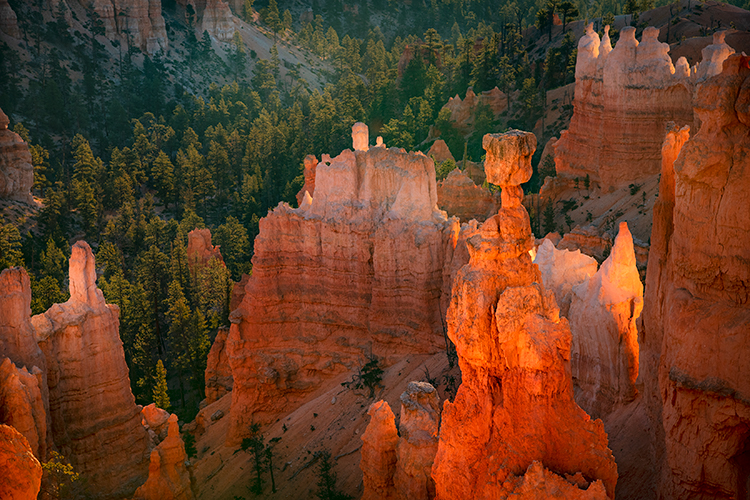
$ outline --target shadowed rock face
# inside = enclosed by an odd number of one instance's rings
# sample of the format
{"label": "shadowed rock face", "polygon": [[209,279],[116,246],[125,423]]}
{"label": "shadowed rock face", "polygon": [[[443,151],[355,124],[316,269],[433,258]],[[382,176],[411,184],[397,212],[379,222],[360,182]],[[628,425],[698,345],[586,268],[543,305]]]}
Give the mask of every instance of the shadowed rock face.
{"label": "shadowed rock face", "polygon": [[584,178],[589,175],[592,183],[600,185],[605,192],[631,183],[659,172],[661,143],[665,123],[671,120],[682,125],[694,123],[690,102],[695,76],[683,57],[674,67],[668,54],[669,46],[657,40],[658,30],[651,28],[644,30],[640,44],[635,38],[635,28],[629,27],[623,28],[616,46],[612,49],[607,33],[601,41],[590,25],[579,42],[576,69],[574,112],[568,130],[563,131],[555,146],[555,164],[559,175]]}
{"label": "shadowed rock face", "polygon": [[167,50],[168,41],[165,24],[162,14],[161,0],[89,0],[90,5],[102,21],[105,31],[105,36],[111,40],[119,39],[135,46],[148,54],[153,54]]}
{"label": "shadowed rock face", "polygon": [[499,207],[499,197],[493,196],[488,189],[478,186],[460,169],[456,168],[443,180],[438,183],[437,188],[439,207],[447,212],[448,216],[456,216],[462,221],[466,222],[472,219],[482,222],[496,213]]}
{"label": "shadowed rock face", "polygon": [[243,301],[234,313],[226,348],[234,379],[231,440],[240,437],[251,421],[262,422],[289,408],[334,375],[354,370],[363,364],[364,355],[373,354],[387,364],[391,358],[411,353],[434,353],[444,348],[441,314],[441,296],[450,286],[444,267],[451,259],[458,229],[456,220],[448,221],[436,208],[437,196],[433,161],[423,155],[375,146],[367,151],[345,151],[333,160],[325,155],[316,168],[314,197],[297,210],[283,203],[261,220],[253,260],[253,273],[247,284]]}
{"label": "shadowed rock face", "polygon": [[449,336],[455,343],[463,380],[455,400],[444,405],[438,450],[432,472],[438,499],[475,498],[540,498],[555,490],[565,498],[613,498],[617,471],[601,421],[592,422],[587,414],[574,403],[570,369],[571,334],[566,320],[560,318],[553,294],[539,285],[541,277],[528,252],[534,245],[527,212],[521,205],[520,185],[531,176],[530,158],[536,145],[532,134],[516,131],[505,134],[485,136],[487,178],[501,184],[504,195],[502,207],[497,215],[487,220],[467,242],[471,261],[457,272],[447,319]]}
{"label": "shadowed rock face", "polygon": [[148,435],[141,423],[140,409],[135,403],[130,387],[127,367],[119,334],[119,307],[105,303],[102,293],[96,286],[95,262],[90,247],[80,240],[72,248],[70,263],[70,301],[53,305],[47,312],[31,318],[36,337],[47,361],[47,376],[52,435],[58,449],[88,481],[90,490],[101,496],[130,495],[146,476],[149,442]]}
{"label": "shadowed rock face", "polygon": [[747,56],[731,55],[723,63],[723,72],[698,83],[692,104],[702,126],[689,141],[687,130],[670,129],[664,144],[659,202],[655,205],[651,252],[648,265],[643,325],[642,362],[647,399],[653,420],[664,433],[657,437],[663,453],[664,464],[660,496],[674,499],[745,498],[750,475],[748,433],[750,426],[750,234],[750,164],[746,152],[750,146],[750,70]]}
{"label": "shadowed rock face", "polygon": [[32,160],[27,143],[23,141],[19,135],[8,129],[9,119],[0,109],[0,199],[7,199],[29,203],[34,203],[31,194],[31,189],[33,185],[33,171]]}
{"label": "shadowed rock face", "polygon": [[41,488],[42,468],[39,462],[35,457],[25,437],[13,427],[6,425],[0,424],[0,492],[5,500],[35,500]]}

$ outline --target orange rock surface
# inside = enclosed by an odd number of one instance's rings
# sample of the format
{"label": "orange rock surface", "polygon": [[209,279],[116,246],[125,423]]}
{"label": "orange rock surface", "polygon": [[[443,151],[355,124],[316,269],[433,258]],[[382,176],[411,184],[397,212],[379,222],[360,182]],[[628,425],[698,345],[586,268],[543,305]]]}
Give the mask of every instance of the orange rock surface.
{"label": "orange rock surface", "polygon": [[[31,291],[29,278],[24,268],[9,268],[0,273],[0,365],[0,370],[5,374],[0,379],[0,422],[15,426],[28,440],[36,456],[42,460],[46,458],[47,449],[52,440],[48,402],[47,371],[46,360],[36,341],[30,318]],[[31,381],[29,377],[36,378],[36,383]]]}
{"label": "orange rock surface", "polygon": [[32,500],[36,499],[41,487],[42,469],[40,464],[34,455],[25,437],[12,427],[0,423],[0,497],[9,500]]}
{"label": "orange rock surface", "polygon": [[[541,475],[551,476],[594,498],[614,498],[617,471],[601,421],[593,421],[574,403],[569,360],[571,336],[566,319],[561,319],[553,295],[540,285],[541,277],[529,254],[534,244],[527,212],[521,205],[522,191],[519,185],[531,177],[531,159],[536,143],[533,134],[513,131],[505,134],[485,136],[487,178],[502,186],[503,204],[498,214],[484,223],[467,242],[471,261],[457,272],[447,317],[448,335],[456,346],[463,380],[453,403],[445,402],[438,450],[432,473],[438,499],[475,498],[509,498],[521,487],[525,498],[542,498],[552,478],[542,480],[537,472],[525,478],[527,471],[536,461],[548,470]],[[579,483],[580,473],[587,479]]]}
{"label": "orange rock surface", "polygon": [[465,129],[470,127],[473,123],[477,106],[482,105],[488,106],[496,116],[497,116],[507,109],[508,103],[507,96],[496,87],[491,90],[482,92],[479,95],[475,94],[472,88],[468,89],[463,100],[457,95],[454,97],[449,98],[448,102],[444,105],[443,109],[448,109],[451,113],[451,118],[460,128]]}
{"label": "orange rock surface", "polygon": [[438,206],[447,212],[448,216],[457,216],[462,222],[474,219],[482,222],[496,213],[499,207],[499,197],[493,196],[488,189],[478,186],[461,170],[457,168],[448,174],[447,178],[437,183]]}
{"label": "orange rock surface", "polygon": [[97,288],[94,256],[88,244],[81,240],[72,246],[69,277],[71,298],[65,303],[53,305],[49,310],[31,319],[37,340],[46,358],[52,433],[57,448],[88,481],[88,487],[95,492],[105,492],[112,495],[130,495],[146,476],[149,442],[148,434],[141,424],[140,408],[136,405],[131,391],[128,370],[119,333],[119,307],[105,303],[101,290]]}
{"label": "orange rock surface", "polygon": [[447,160],[455,161],[455,159],[451,153],[445,141],[441,139],[437,139],[433,144],[427,154],[427,156],[434,158],[435,161],[441,163]]}
{"label": "orange rock surface", "polygon": [[438,209],[433,161],[421,154],[375,146],[367,151],[347,151],[317,165],[315,195],[309,204],[295,210],[283,203],[261,220],[253,260],[253,270],[242,304],[232,314],[227,350],[234,380],[230,441],[244,434],[252,421],[261,422],[289,409],[331,377],[363,365],[364,355],[375,355],[387,364],[390,357],[413,353],[433,353],[445,348],[440,307],[443,290],[451,286],[444,283],[444,265],[451,259],[455,242],[453,226]]}
{"label": "orange rock surface", "polygon": [[315,174],[318,161],[314,155],[307,155],[304,160],[304,184],[300,191],[297,193],[296,198],[299,206],[301,206],[304,198],[304,193],[307,192],[311,197],[314,196],[315,184]]}
{"label": "orange rock surface", "polygon": [[0,199],[8,199],[30,203],[34,203],[30,192],[33,184],[33,172],[32,159],[26,142],[16,133],[8,129],[9,119],[1,109],[0,112]]}
{"label": "orange rock surface", "polygon": [[658,30],[651,28],[644,29],[641,44],[635,39],[635,28],[624,27],[613,50],[608,37],[600,42],[599,35],[588,25],[585,35],[579,41],[576,68],[574,111],[568,130],[562,132],[555,146],[555,162],[558,175],[583,178],[589,175],[593,185],[598,185],[605,191],[629,184],[659,172],[661,143],[665,123],[672,120],[680,124],[693,124],[693,115],[690,102],[693,84],[687,63],[683,58],[674,67],[668,54],[669,46],[657,40]]}
{"label": "orange rock surface", "polygon": [[207,366],[205,372],[205,392],[207,405],[210,404],[222,397],[223,395],[232,390],[233,384],[233,378],[226,350],[226,341],[229,329],[225,327],[220,327],[218,331],[207,358]]}
{"label": "orange rock surface", "polygon": [[750,69],[746,55],[732,55],[724,61],[722,74],[699,81],[692,102],[701,126],[689,141],[687,130],[671,129],[663,146],[662,184],[654,216],[651,253],[648,266],[643,326],[644,377],[650,413],[663,432],[656,436],[663,445],[664,466],[659,494],[663,498],[686,499],[725,499],[746,497],[750,474],[747,430],[750,426],[750,296],[750,211],[746,208],[750,193],[750,163],[745,152],[750,145]]}
{"label": "orange rock surface", "polygon": [[223,259],[219,247],[212,244],[212,236],[209,228],[200,229],[196,228],[188,233],[188,242],[187,249],[188,263],[191,269],[197,265],[204,266],[212,259],[217,259],[223,263]]}
{"label": "orange rock surface", "polygon": [[136,490],[133,500],[191,500],[195,498],[192,492],[190,475],[186,465],[187,456],[184,444],[180,436],[176,415],[172,414],[169,418],[168,425],[168,436],[156,448],[151,451],[148,478],[146,482]]}
{"label": "orange rock surface", "polygon": [[397,461],[397,450],[399,438],[394,415],[388,403],[381,400],[371,405],[368,411],[371,420],[362,436],[361,460],[360,465],[363,475],[363,492],[362,500],[387,500],[395,498],[395,491],[393,479]]}

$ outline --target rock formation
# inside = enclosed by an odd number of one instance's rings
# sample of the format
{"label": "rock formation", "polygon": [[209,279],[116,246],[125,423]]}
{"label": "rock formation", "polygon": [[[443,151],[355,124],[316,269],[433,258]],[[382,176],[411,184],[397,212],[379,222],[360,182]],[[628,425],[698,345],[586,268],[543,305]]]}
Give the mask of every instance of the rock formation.
{"label": "rock formation", "polygon": [[607,191],[659,173],[661,141],[665,123],[670,120],[680,124],[693,124],[693,114],[689,103],[693,85],[687,62],[682,58],[674,67],[669,56],[669,45],[657,41],[658,29],[645,28],[640,45],[635,38],[635,27],[624,27],[615,48],[611,48],[608,35],[601,41],[590,25],[579,42],[575,76],[576,80],[573,116],[567,131],[563,131],[555,146],[555,162],[558,175],[583,178],[589,175],[592,185],[597,185]]}
{"label": "rock formation", "polygon": [[455,161],[455,159],[451,153],[447,145],[444,140],[438,138],[433,144],[429,150],[427,154],[428,157],[432,157],[436,162],[441,163],[447,160]]}
{"label": "rock formation", "polygon": [[14,38],[21,39],[21,33],[17,23],[17,17],[15,13],[7,0],[0,0],[0,31]]}
{"label": "rock formation", "polygon": [[401,396],[401,409],[399,429],[397,432],[393,414],[387,402],[381,401],[373,404],[368,411],[371,419],[363,436],[362,457],[360,465],[363,472],[364,493],[362,499],[395,500],[426,500],[434,498],[435,492],[434,482],[431,477],[431,469],[437,451],[440,414],[439,399],[434,386],[424,382],[410,382],[406,390]]}
{"label": "rock formation", "polygon": [[489,91],[485,91],[476,96],[473,89],[469,88],[463,100],[457,95],[450,98],[443,108],[451,111],[451,118],[460,129],[468,129],[473,124],[476,110],[479,105],[488,106],[497,117],[499,115],[508,108],[508,100],[506,95],[496,87]]}
{"label": "rock formation", "polygon": [[573,288],[589,280],[597,271],[598,266],[595,259],[582,253],[578,250],[573,251],[565,250],[558,250],[550,239],[544,239],[542,243],[537,249],[534,261],[541,273],[542,281],[546,289],[553,291],[562,316],[569,317],[568,313],[572,297]]}
{"label": "rock formation", "polygon": [[179,428],[176,415],[172,414],[168,421],[168,436],[155,449],[151,451],[148,478],[146,482],[135,491],[134,500],[194,500],[189,472],[185,464],[187,457],[184,444],[179,434]]}
{"label": "rock formation", "polygon": [[168,426],[168,422],[170,415],[167,411],[157,407],[155,403],[151,403],[141,409],[142,424],[149,432],[151,438],[154,443],[159,443],[167,437]]}
{"label": "rock formation", "polygon": [[440,209],[445,210],[449,216],[457,216],[462,222],[474,219],[482,222],[497,212],[499,205],[499,197],[493,196],[487,188],[478,186],[461,170],[457,168],[448,174],[446,178],[437,184],[438,205]]}
{"label": "rock formation", "polygon": [[9,119],[1,109],[0,112],[0,199],[9,199],[29,203],[34,203],[30,192],[33,185],[33,172],[32,159],[27,144],[19,135],[8,129]]}
{"label": "rock formation", "polygon": [[39,345],[46,358],[52,433],[57,448],[88,481],[89,488],[95,492],[113,495],[130,495],[145,477],[149,443],[148,435],[141,423],[140,409],[135,403],[131,390],[122,344],[119,335],[119,307],[105,303],[102,293],[96,286],[96,274],[94,257],[87,243],[80,241],[72,246],[69,277],[71,298],[65,303],[53,305],[49,310],[31,319]]}
{"label": "rock formation", "polygon": [[37,458],[44,461],[48,445],[52,441],[48,400],[47,373],[46,360],[36,341],[30,319],[31,315],[31,291],[29,278],[24,268],[9,268],[0,273],[0,371],[3,375],[0,379],[0,423],[11,424],[27,438]]}
{"label": "rock formation", "polygon": [[222,0],[207,0],[205,8],[203,11],[199,37],[205,31],[220,41],[226,42],[231,41],[234,35],[235,29],[233,17],[228,3]]}
{"label": "rock formation", "polygon": [[639,349],[636,324],[643,307],[643,287],[638,273],[632,239],[627,224],[622,222],[610,255],[593,277],[574,287],[568,317],[573,337],[571,356],[571,365],[577,403],[593,417],[598,418],[606,416],[617,406],[621,406],[634,399],[636,392],[635,385],[639,368]]}
{"label": "rock formation", "polygon": [[226,341],[229,329],[225,327],[220,327],[218,331],[207,358],[207,366],[205,372],[205,392],[207,405],[220,399],[223,395],[232,390],[233,384],[233,378],[226,350]]}
{"label": "rock formation", "polygon": [[307,192],[312,197],[314,196],[315,184],[315,174],[318,161],[314,155],[307,155],[304,160],[304,184],[300,191],[296,195],[298,206],[301,206],[304,198],[304,193]]}
{"label": "rock formation", "polygon": [[388,363],[391,357],[415,353],[434,353],[445,348],[441,316],[441,296],[445,288],[444,263],[450,260],[458,231],[456,220],[448,221],[438,209],[433,161],[419,153],[409,153],[393,148],[375,147],[368,150],[346,150],[334,159],[324,157],[316,168],[315,197],[296,210],[283,203],[261,220],[253,260],[253,270],[242,305],[230,315],[232,323],[227,341],[227,352],[234,377],[231,441],[246,433],[250,421],[262,422],[290,408],[320,386],[323,381],[361,366],[365,356],[373,355]]}
{"label": "rock formation", "polygon": [[471,261],[457,272],[447,317],[448,334],[456,347],[463,380],[455,400],[444,405],[438,450],[432,473],[438,499],[473,498],[538,498],[553,490],[565,488],[565,498],[614,498],[617,471],[601,421],[594,421],[574,403],[569,360],[571,336],[566,320],[560,318],[554,295],[543,288],[540,274],[528,253],[534,243],[527,212],[521,204],[523,193],[520,185],[532,176],[530,160],[536,145],[534,135],[511,130],[507,134],[486,135],[483,144],[487,153],[486,167],[488,180],[502,187],[502,207],[497,215],[487,220],[467,242]]}
{"label": "rock formation", "polygon": [[35,457],[25,437],[12,427],[0,423],[0,495],[3,499],[12,500],[35,500],[41,488],[42,468],[39,462]]}
{"label": "rock formation", "polygon": [[643,325],[642,363],[646,394],[652,417],[663,432],[656,436],[663,447],[664,468],[659,495],[663,498],[686,499],[725,499],[746,497],[750,475],[750,449],[747,431],[750,425],[750,276],[750,211],[746,209],[750,192],[750,163],[745,152],[750,145],[750,71],[746,55],[730,55],[724,62],[721,74],[698,82],[693,99],[694,112],[702,125],[689,141],[687,130],[669,129],[663,150],[662,179],[658,201],[654,209],[651,254],[648,265]]}
{"label": "rock formation", "polygon": [[161,0],[89,0],[90,6],[102,21],[105,31],[105,36],[111,40],[119,40],[137,47],[146,53],[151,55],[167,50],[168,40],[165,24],[162,14]]}
{"label": "rock formation", "polygon": [[211,259],[216,259],[223,263],[223,259],[220,251],[220,247],[212,245],[212,236],[209,228],[204,228],[200,229],[196,228],[188,233],[188,241],[187,250],[188,264],[192,269],[196,266],[206,266]]}

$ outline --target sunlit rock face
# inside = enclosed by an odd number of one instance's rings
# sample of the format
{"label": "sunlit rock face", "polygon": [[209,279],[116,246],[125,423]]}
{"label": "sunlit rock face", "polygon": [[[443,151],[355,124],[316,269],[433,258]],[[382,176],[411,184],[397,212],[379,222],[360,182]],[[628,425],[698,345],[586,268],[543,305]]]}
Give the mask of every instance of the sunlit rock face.
{"label": "sunlit rock face", "polygon": [[1,109],[0,112],[0,199],[6,199],[30,203],[34,203],[31,194],[31,189],[33,185],[33,171],[32,160],[28,145],[19,135],[8,129],[9,119]]}
{"label": "sunlit rock face", "polygon": [[0,422],[13,426],[25,436],[37,458],[45,461],[48,446],[52,438],[49,426],[50,418],[48,405],[47,368],[46,360],[34,337],[34,332],[30,319],[31,288],[28,275],[24,268],[9,268],[0,273],[0,373]]}
{"label": "sunlit rock face", "polygon": [[527,212],[521,204],[522,192],[520,185],[531,177],[530,160],[536,145],[533,134],[516,131],[485,137],[487,179],[502,186],[502,207],[497,215],[487,220],[467,242],[471,261],[457,272],[447,316],[448,334],[456,347],[462,374],[462,384],[453,403],[445,402],[438,450],[432,472],[437,499],[544,498],[556,491],[565,498],[613,498],[618,473],[601,421],[594,421],[574,402],[570,368],[571,333],[566,320],[560,317],[553,293],[544,289],[538,268],[532,263],[529,251],[534,245]]}
{"label": "sunlit rock face", "polygon": [[745,498],[750,475],[748,431],[750,424],[750,272],[750,212],[747,208],[750,194],[750,164],[746,152],[750,146],[750,69],[745,55],[731,55],[724,61],[722,73],[698,83],[692,104],[701,126],[689,140],[687,130],[669,129],[664,146],[659,202],[655,205],[651,253],[648,264],[643,326],[643,377],[652,417],[663,431],[659,438],[664,447],[664,465],[659,496],[674,499]]}
{"label": "sunlit rock face", "polygon": [[573,337],[571,360],[573,379],[577,403],[593,417],[598,418],[606,416],[617,406],[622,406],[632,400],[636,394],[635,385],[639,369],[639,350],[636,321],[640,316],[643,306],[643,286],[637,269],[632,237],[625,222],[622,222],[610,255],[595,274],[583,283],[574,287],[568,317]]}
{"label": "sunlit rock face", "polygon": [[297,210],[283,203],[261,220],[253,260],[253,273],[246,286],[243,302],[232,314],[227,350],[234,380],[230,440],[240,437],[251,422],[262,422],[288,409],[333,376],[362,366],[365,355],[375,355],[385,364],[396,355],[434,353],[445,348],[440,306],[443,290],[450,290],[449,275],[444,276],[445,263],[451,260],[458,229],[456,219],[448,220],[437,208],[434,162],[420,153],[409,153],[395,148],[373,147],[366,151],[345,150],[336,158],[325,157],[316,167],[315,196]]}
{"label": "sunlit rock face", "polygon": [[381,500],[429,500],[434,498],[435,492],[434,482],[431,476],[431,470],[437,450],[440,415],[439,397],[435,388],[427,382],[410,382],[406,390],[401,396],[401,410],[399,427],[397,431],[393,414],[387,402],[381,401],[373,404],[368,411],[371,419],[363,436],[362,457],[359,467],[363,470],[364,499]]}
{"label": "sunlit rock face", "polygon": [[576,69],[574,111],[568,130],[562,132],[555,146],[555,162],[558,175],[583,178],[588,175],[593,185],[598,185],[605,191],[624,186],[659,172],[661,144],[665,122],[672,121],[682,125],[694,123],[690,102],[694,79],[683,57],[677,64],[677,69],[671,62],[668,45],[657,40],[658,30],[654,28],[644,29],[640,44],[635,37],[635,27],[626,27],[621,30],[616,46],[613,50],[607,34],[602,41],[589,24],[579,42]]}
{"label": "sunlit rock face", "polygon": [[41,488],[42,468],[40,463],[34,455],[25,437],[13,427],[6,425],[0,424],[0,491],[3,499],[14,500],[35,500]]}
{"label": "sunlit rock face", "polygon": [[105,30],[105,36],[111,40],[120,40],[137,47],[146,53],[151,55],[167,50],[168,41],[165,24],[162,14],[161,0],[89,0],[88,3],[101,20]]}
{"label": "sunlit rock face", "polygon": [[499,197],[493,196],[487,188],[477,186],[465,172],[457,168],[448,174],[447,178],[437,183],[438,206],[450,216],[457,216],[462,222],[474,219],[482,222],[496,213],[499,207]]}
{"label": "sunlit rock face", "polygon": [[168,435],[156,448],[151,451],[148,478],[146,482],[136,490],[133,500],[191,500],[195,498],[191,489],[190,474],[185,464],[187,457],[184,444],[179,433],[179,428],[176,415],[172,414],[168,421]]}
{"label": "sunlit rock face", "polygon": [[94,256],[88,244],[80,241],[73,245],[70,261],[70,299],[62,304],[55,304],[47,311],[31,319],[39,345],[46,358],[52,433],[57,448],[87,480],[90,490],[100,496],[130,495],[147,476],[149,440],[146,430],[141,424],[140,408],[136,405],[131,390],[123,348],[119,335],[119,308],[115,305],[106,304],[101,291],[97,288]]}
{"label": "sunlit rock face", "polygon": [[539,268],[545,288],[553,291],[562,315],[567,317],[572,297],[573,288],[589,280],[597,271],[598,266],[596,260],[584,254],[579,250],[572,251],[565,249],[561,250],[557,249],[551,240],[545,238],[536,251],[534,262]]}

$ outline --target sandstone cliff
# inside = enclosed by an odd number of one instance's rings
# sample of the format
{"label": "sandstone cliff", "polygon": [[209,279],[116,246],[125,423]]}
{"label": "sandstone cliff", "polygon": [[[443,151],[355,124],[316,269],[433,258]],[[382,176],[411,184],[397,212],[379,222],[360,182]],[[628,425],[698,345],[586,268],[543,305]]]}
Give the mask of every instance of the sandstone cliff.
{"label": "sandstone cliff", "polygon": [[502,187],[502,207],[498,214],[485,222],[467,242],[471,261],[457,272],[447,319],[449,336],[456,346],[463,382],[453,403],[445,402],[438,451],[432,471],[438,499],[471,498],[539,498],[554,490],[566,498],[613,498],[618,474],[601,421],[594,422],[574,403],[569,360],[571,336],[566,320],[560,318],[553,294],[539,285],[541,277],[528,252],[534,244],[526,211],[521,205],[522,193],[520,185],[531,177],[530,159],[536,145],[534,135],[512,130],[505,134],[485,136],[487,179]]}
{"label": "sandstone cliff", "polygon": [[748,285],[750,278],[750,212],[746,206],[750,191],[750,164],[744,152],[750,145],[750,71],[746,55],[733,55],[724,60],[721,74],[698,81],[692,104],[701,128],[687,141],[687,130],[670,129],[663,150],[662,178],[659,201],[654,211],[651,254],[648,266],[643,325],[643,376],[652,417],[662,431],[657,437],[657,458],[664,458],[660,497],[677,499],[740,498],[747,495],[750,474],[747,433],[750,423],[750,315]]}
{"label": "sandstone cliff", "polygon": [[119,334],[118,307],[105,303],[101,290],[97,289],[94,257],[87,243],[80,241],[73,246],[70,261],[70,298],[65,304],[55,304],[47,311],[31,319],[37,339],[47,361],[50,412],[53,438],[58,449],[88,481],[89,488],[98,495],[114,496],[131,494],[146,476],[149,441],[148,434],[141,424],[140,409],[135,403],[130,387],[127,367]]}
{"label": "sandstone cliff", "polygon": [[473,89],[469,88],[463,100],[458,95],[450,98],[443,108],[451,111],[451,119],[462,129],[468,129],[473,124],[477,107],[481,105],[488,106],[496,116],[500,115],[503,111],[507,110],[508,104],[508,100],[506,95],[496,87],[493,90],[483,92],[478,95],[474,93]]}
{"label": "sandstone cliff", "polygon": [[148,54],[154,54],[166,51],[168,42],[165,24],[162,14],[161,0],[88,0],[89,5],[102,21],[105,29],[105,36],[111,40],[120,40],[137,47]]}
{"label": "sandstone cliff", "polygon": [[201,32],[206,31],[212,36],[220,41],[227,42],[232,40],[235,30],[233,17],[228,3],[222,0],[207,0],[205,8],[203,12],[200,28]]}
{"label": "sandstone cliff", "polygon": [[387,402],[380,401],[371,405],[368,413],[371,417],[370,423],[362,437],[363,442],[361,467],[363,474],[364,491],[362,500],[429,500],[435,497],[435,487],[431,475],[431,469],[437,451],[440,414],[439,398],[434,387],[426,382],[410,382],[401,397],[401,408],[399,428],[397,432],[393,414]]}
{"label": "sandstone cliff", "polygon": [[592,183],[600,186],[605,192],[655,174],[659,173],[661,140],[665,123],[670,120],[683,124],[693,124],[693,114],[689,103],[692,90],[691,71],[683,57],[674,67],[668,54],[669,46],[657,40],[658,32],[655,28],[645,28],[640,45],[635,38],[635,27],[622,28],[616,47],[612,49],[608,35],[602,41],[589,25],[584,36],[579,40],[576,68],[574,111],[568,130],[562,132],[555,146],[555,162],[558,175],[583,178],[589,176]]}
{"label": "sandstone cliff", "polygon": [[151,451],[148,479],[135,493],[133,500],[193,500],[194,496],[191,487],[191,481],[189,472],[186,466],[187,456],[184,444],[180,437],[177,416],[173,414],[168,418],[168,435],[156,448]]}
{"label": "sandstone cliff", "polygon": [[19,135],[8,129],[9,120],[6,114],[0,110],[0,199],[9,199],[29,203],[34,203],[30,192],[33,185],[33,171],[32,160],[27,143],[23,141]]}
{"label": "sandstone cliff", "polygon": [[42,469],[40,463],[35,457],[24,436],[11,426],[0,424],[0,495],[3,499],[12,500],[32,500],[36,499],[41,487]]}
{"label": "sandstone cliff", "polygon": [[12,425],[26,437],[35,455],[41,460],[46,460],[47,450],[52,441],[48,401],[47,372],[46,360],[36,341],[30,319],[31,315],[31,291],[29,278],[24,268],[9,268],[0,273],[0,371],[3,375],[0,379],[0,423]]}
{"label": "sandstone cliff", "polygon": [[233,378],[226,351],[226,343],[228,332],[228,328],[224,327],[220,327],[208,355],[205,373],[205,392],[207,404],[211,404],[221,398],[223,395],[232,390],[233,384]]}
{"label": "sandstone cliff", "polygon": [[446,178],[437,184],[438,205],[440,209],[445,210],[449,216],[456,216],[462,221],[467,221],[473,219],[482,222],[496,213],[499,207],[499,196],[492,195],[487,188],[478,186],[461,170],[457,168],[448,174]]}
{"label": "sandstone cliff", "polygon": [[196,266],[206,266],[211,259],[216,259],[223,263],[223,259],[219,247],[212,244],[212,236],[209,228],[195,229],[188,233],[188,240],[187,251],[188,263],[193,273]]}
{"label": "sandstone cliff", "polygon": [[333,376],[362,366],[364,356],[374,355],[387,365],[390,357],[416,353],[434,353],[445,348],[440,305],[445,284],[444,263],[450,260],[458,231],[456,220],[448,221],[436,208],[437,196],[433,161],[423,155],[375,146],[366,151],[346,150],[334,159],[325,158],[316,168],[315,197],[296,210],[283,203],[261,220],[253,260],[253,269],[242,304],[232,314],[227,350],[234,380],[232,407],[232,440],[242,435],[251,421],[263,422],[282,411],[287,411]]}

